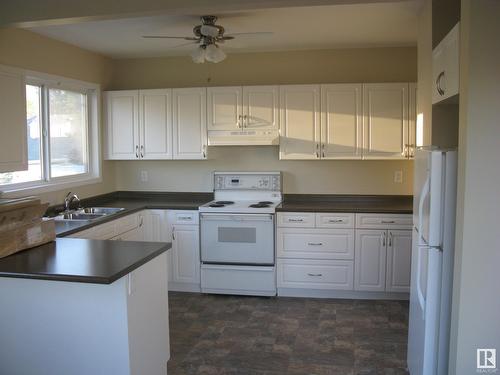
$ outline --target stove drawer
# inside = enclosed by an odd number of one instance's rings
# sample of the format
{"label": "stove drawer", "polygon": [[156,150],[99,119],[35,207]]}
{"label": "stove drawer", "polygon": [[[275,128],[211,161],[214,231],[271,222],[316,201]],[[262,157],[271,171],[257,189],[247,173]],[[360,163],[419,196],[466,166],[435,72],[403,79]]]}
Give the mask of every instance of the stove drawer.
{"label": "stove drawer", "polygon": [[277,288],[321,289],[338,290],[353,290],[353,261],[331,260],[307,260],[279,259],[277,266]]}
{"label": "stove drawer", "polygon": [[286,212],[280,212],[277,214],[278,220],[278,224],[277,222],[278,227],[294,227],[311,228],[315,228],[315,213]]}
{"label": "stove drawer", "polygon": [[285,228],[277,228],[277,256],[283,258],[321,259],[354,259],[354,229],[319,229]]}

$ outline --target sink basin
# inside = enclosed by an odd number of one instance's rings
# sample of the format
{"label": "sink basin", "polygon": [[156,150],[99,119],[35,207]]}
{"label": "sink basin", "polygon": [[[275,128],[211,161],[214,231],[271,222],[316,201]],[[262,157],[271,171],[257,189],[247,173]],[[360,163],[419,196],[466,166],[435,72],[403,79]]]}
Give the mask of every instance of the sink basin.
{"label": "sink basin", "polygon": [[84,208],[78,211],[87,214],[107,215],[116,213],[121,211],[125,209],[124,208],[104,207],[87,207],[89,208]]}
{"label": "sink basin", "polygon": [[103,217],[107,215],[113,214],[124,210],[124,208],[104,207],[88,207],[69,212],[64,212],[53,218],[57,221],[85,221],[89,222]]}

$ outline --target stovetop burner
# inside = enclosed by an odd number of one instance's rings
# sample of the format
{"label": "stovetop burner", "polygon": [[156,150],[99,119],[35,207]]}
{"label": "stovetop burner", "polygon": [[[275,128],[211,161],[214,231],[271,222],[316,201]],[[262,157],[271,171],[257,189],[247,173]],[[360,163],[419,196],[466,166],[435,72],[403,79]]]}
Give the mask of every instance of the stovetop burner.
{"label": "stovetop burner", "polygon": [[261,202],[258,203],[249,205],[249,207],[254,208],[265,208],[270,207],[270,204],[265,203]]}
{"label": "stovetop burner", "polygon": [[273,202],[269,201],[261,201],[259,202],[258,203],[258,204],[269,205],[273,204]]}
{"label": "stovetop burner", "polygon": [[230,205],[236,203],[233,201],[217,201],[215,202],[214,203],[214,204],[223,205]]}
{"label": "stovetop burner", "polygon": [[217,203],[216,203],[209,204],[209,207],[216,208],[224,207],[226,205],[218,203]]}

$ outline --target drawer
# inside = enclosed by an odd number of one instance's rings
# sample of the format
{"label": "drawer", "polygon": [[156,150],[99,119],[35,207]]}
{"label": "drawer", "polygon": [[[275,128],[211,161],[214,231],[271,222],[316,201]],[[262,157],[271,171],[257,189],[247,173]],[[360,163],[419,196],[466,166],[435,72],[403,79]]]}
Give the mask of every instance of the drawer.
{"label": "drawer", "polygon": [[331,260],[326,261],[322,260],[305,260],[279,259],[277,267],[277,286],[283,288],[321,289],[353,290],[353,261]]}
{"label": "drawer", "polygon": [[288,228],[277,228],[277,251],[278,257],[287,258],[318,259],[354,259],[354,229],[310,229]]}
{"label": "drawer", "polygon": [[115,231],[114,222],[109,222],[78,232],[73,234],[67,237],[75,238],[94,239],[102,239],[100,240],[110,239],[115,236],[116,236]]}
{"label": "drawer", "polygon": [[180,225],[184,224],[189,225],[197,225],[199,222],[199,212],[190,210],[178,210],[174,211],[168,211],[167,215],[169,224],[174,225]]}
{"label": "drawer", "polygon": [[354,214],[350,213],[316,213],[316,227],[321,228],[354,228]]}
{"label": "drawer", "polygon": [[356,214],[356,228],[369,229],[411,229],[412,225],[412,214],[366,214]]}
{"label": "drawer", "polygon": [[278,224],[277,222],[278,227],[293,227],[314,228],[315,226],[315,213],[303,213],[289,212],[283,213],[285,212],[279,212],[277,216],[278,218]]}

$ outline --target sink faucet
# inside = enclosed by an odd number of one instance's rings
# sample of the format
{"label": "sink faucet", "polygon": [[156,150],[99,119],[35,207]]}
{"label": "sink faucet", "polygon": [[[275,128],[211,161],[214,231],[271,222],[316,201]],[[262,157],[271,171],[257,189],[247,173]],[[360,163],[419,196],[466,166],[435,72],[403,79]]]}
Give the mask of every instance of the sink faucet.
{"label": "sink faucet", "polygon": [[69,211],[70,209],[70,207],[73,201],[76,200],[80,205],[80,200],[77,195],[77,194],[70,192],[66,195],[66,196],[64,200],[64,205],[65,211]]}

